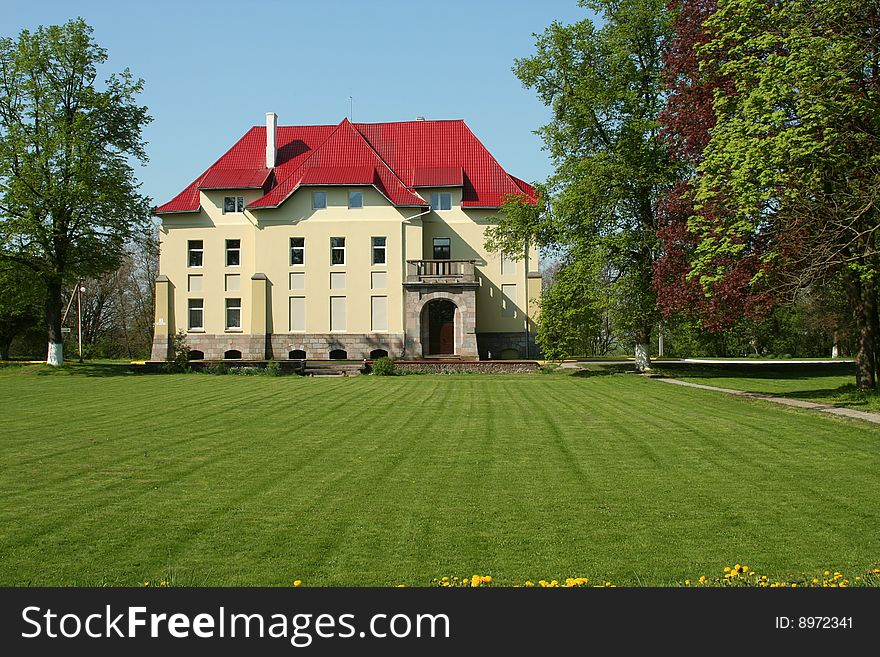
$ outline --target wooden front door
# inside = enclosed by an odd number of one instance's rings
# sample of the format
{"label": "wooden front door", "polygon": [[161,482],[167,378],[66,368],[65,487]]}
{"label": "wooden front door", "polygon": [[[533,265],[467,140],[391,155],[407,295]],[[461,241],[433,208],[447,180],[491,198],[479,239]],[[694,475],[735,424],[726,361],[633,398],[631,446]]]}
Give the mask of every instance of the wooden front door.
{"label": "wooden front door", "polygon": [[456,306],[448,300],[438,300],[430,303],[428,307],[429,335],[429,352],[433,355],[451,355],[455,353],[454,323]]}

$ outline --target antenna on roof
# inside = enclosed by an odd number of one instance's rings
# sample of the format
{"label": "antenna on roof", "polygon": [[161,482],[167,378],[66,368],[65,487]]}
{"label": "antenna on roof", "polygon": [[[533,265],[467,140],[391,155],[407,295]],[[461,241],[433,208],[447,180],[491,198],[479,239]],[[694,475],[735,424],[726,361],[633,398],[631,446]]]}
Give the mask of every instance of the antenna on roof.
{"label": "antenna on roof", "polygon": [[353,121],[353,97],[349,95],[349,106],[350,104],[349,111],[349,121]]}

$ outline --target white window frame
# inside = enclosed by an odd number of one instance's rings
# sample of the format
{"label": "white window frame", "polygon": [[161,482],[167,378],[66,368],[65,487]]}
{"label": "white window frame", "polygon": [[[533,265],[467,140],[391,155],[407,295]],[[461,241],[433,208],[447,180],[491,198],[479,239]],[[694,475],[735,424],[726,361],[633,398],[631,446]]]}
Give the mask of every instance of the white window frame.
{"label": "white window frame", "polygon": [[[204,265],[204,240],[187,240],[187,268],[202,268]],[[199,253],[201,257],[199,259],[201,264],[195,265],[192,264],[192,254]],[[195,242],[201,245],[197,248],[192,246]]]}
{"label": "white window frame", "polygon": [[[330,237],[330,263],[332,267],[345,266],[346,262],[346,238],[344,237],[334,236],[336,237]],[[341,251],[342,255],[342,263],[333,263],[333,257],[334,251]],[[342,240],[342,246],[334,246],[334,240]]]}
{"label": "white window frame", "polygon": [[[225,303],[224,318],[225,330],[230,331],[242,331],[242,302],[241,298],[226,298]],[[230,310],[237,310],[238,312],[238,326],[231,325],[229,319],[229,314]],[[230,304],[237,301],[237,305]]]}
{"label": "white window frame", "polygon": [[[311,197],[313,210],[326,209],[327,207],[327,193],[324,191],[312,191]],[[323,198],[323,205],[317,205],[316,200],[320,194]]]}
{"label": "white window frame", "polygon": [[[241,267],[241,239],[225,239],[225,267]],[[238,252],[238,264],[229,264],[229,256],[231,252]],[[239,246],[235,247],[230,247],[230,242],[237,242]]]}
{"label": "white window frame", "polygon": [[[239,214],[244,212],[244,196],[225,196],[223,202],[222,208],[223,210],[223,214]],[[229,199],[232,199],[233,210],[227,210],[226,206]]]}
{"label": "white window frame", "polygon": [[[187,325],[189,331],[204,331],[204,298],[188,298],[187,313]],[[194,325],[192,321],[193,315],[192,316],[193,311],[199,311],[201,320],[198,325]],[[195,306],[193,302],[198,302],[200,306]]]}
{"label": "white window frame", "polygon": [[[373,236],[371,239],[371,264],[377,266],[387,266],[387,236]],[[381,250],[383,259],[383,262],[376,262],[376,256],[377,250]],[[376,240],[382,240],[382,244],[377,246]]]}
{"label": "white window frame", "polygon": [[[297,236],[292,236],[289,241],[290,247],[290,253],[289,257],[290,266],[295,267],[305,266],[305,238]],[[293,254],[295,249],[300,250],[302,254],[302,263],[294,263],[294,259]],[[294,246],[293,240],[302,240],[302,246]]]}
{"label": "white window frame", "polygon": [[[447,211],[452,209],[451,197],[451,193],[447,192],[436,192],[431,194],[431,209],[434,211]],[[443,203],[445,199],[446,203]],[[443,207],[445,205],[448,207]]]}
{"label": "white window frame", "polygon": [[[357,190],[349,190],[348,193],[348,209],[363,209],[364,205],[364,196],[363,191]],[[352,196],[356,194],[360,196],[360,205],[352,205]]]}

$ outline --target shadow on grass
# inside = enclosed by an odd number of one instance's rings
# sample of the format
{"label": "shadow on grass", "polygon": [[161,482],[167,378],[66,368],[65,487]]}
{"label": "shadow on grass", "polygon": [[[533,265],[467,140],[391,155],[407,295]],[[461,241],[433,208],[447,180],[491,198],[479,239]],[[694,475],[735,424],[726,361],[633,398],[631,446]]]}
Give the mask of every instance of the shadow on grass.
{"label": "shadow on grass", "polygon": [[587,378],[632,372],[634,371],[634,365],[630,364],[614,364],[604,365],[591,363],[589,367],[582,367],[569,375],[578,378]]}
{"label": "shadow on grass", "polygon": [[38,376],[60,376],[107,377],[128,376],[146,374],[147,372],[140,366],[127,363],[78,363],[74,362],[65,364],[58,368],[47,365],[28,365],[27,368],[33,368],[33,372],[24,372],[28,374],[32,373]]}

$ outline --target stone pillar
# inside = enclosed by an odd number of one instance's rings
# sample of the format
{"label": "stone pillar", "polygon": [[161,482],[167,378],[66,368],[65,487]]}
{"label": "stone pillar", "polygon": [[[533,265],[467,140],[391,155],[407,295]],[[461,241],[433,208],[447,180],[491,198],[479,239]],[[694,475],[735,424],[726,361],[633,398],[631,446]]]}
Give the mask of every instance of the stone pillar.
{"label": "stone pillar", "polygon": [[423,285],[406,284],[404,288],[405,296],[405,323],[406,339],[405,346],[406,358],[415,359],[423,358],[426,346],[427,327],[422,325],[422,312],[427,304],[438,299],[450,300],[456,307],[456,354],[464,359],[479,359],[476,335],[476,283],[470,284],[445,284]]}
{"label": "stone pillar", "polygon": [[173,291],[170,280],[166,275],[158,275],[155,284],[155,304],[153,334],[153,341],[151,353],[151,361],[164,361],[170,358],[170,337],[175,330],[173,318]]}
{"label": "stone pillar", "polygon": [[266,359],[266,339],[268,322],[267,318],[268,300],[268,277],[263,273],[255,273],[251,278],[251,296],[250,339],[250,353],[242,356],[252,359]]}

